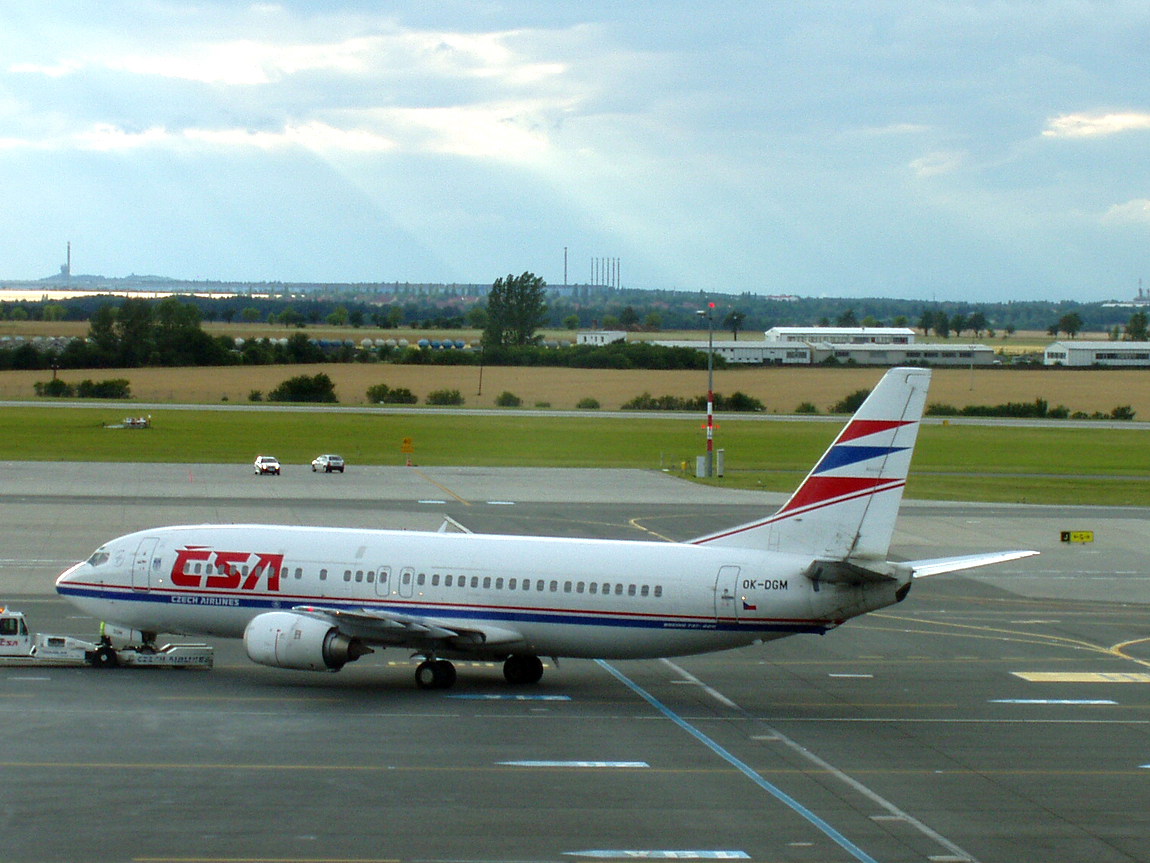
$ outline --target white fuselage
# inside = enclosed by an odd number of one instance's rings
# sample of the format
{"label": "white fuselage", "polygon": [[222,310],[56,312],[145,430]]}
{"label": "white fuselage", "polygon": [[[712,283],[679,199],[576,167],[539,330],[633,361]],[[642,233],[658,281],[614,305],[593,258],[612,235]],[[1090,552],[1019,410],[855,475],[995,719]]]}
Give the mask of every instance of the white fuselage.
{"label": "white fuselage", "polygon": [[[377,612],[439,622],[445,627],[471,625],[522,636],[514,650],[544,656],[639,658],[715,651],[804,632],[821,634],[850,617],[894,603],[897,583],[863,586],[816,584],[805,575],[811,558],[750,549],[687,544],[255,525],[161,527],[120,537],[59,576],[57,591],[97,619],[146,632],[241,638],[250,619],[265,612],[312,606],[351,612]],[[495,646],[488,653],[497,657],[508,652]]]}

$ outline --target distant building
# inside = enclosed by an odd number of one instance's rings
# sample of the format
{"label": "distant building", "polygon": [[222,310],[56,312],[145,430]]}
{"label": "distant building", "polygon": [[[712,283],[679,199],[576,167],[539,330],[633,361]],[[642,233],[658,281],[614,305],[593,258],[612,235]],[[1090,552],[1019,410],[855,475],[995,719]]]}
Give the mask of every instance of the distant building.
{"label": "distant building", "polygon": [[1058,341],[1051,344],[1045,349],[1043,363],[1048,366],[1086,367],[1096,365],[1122,367],[1150,366],[1150,342],[1118,341]]}
{"label": "distant building", "polygon": [[[781,365],[810,365],[812,353],[810,346],[803,344],[769,343],[758,341],[744,341],[724,340],[713,342],[714,355],[722,357],[730,364]],[[658,340],[651,343],[666,347],[689,348],[705,352],[707,348],[707,342],[702,340]]]}
{"label": "distant building", "polygon": [[587,331],[578,333],[576,339],[576,344],[605,345],[625,341],[627,335],[626,331],[614,331],[603,330],[599,331]]}
{"label": "distant building", "polygon": [[765,332],[765,339],[769,342],[805,342],[833,344],[913,344],[916,336],[914,329],[902,327],[775,327]]}

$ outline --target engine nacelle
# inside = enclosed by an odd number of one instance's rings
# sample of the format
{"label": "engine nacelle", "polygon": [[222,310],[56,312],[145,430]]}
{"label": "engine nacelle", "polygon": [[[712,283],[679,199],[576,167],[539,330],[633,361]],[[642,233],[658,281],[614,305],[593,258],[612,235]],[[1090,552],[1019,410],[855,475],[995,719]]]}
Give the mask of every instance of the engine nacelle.
{"label": "engine nacelle", "polygon": [[257,616],[248,623],[243,638],[247,654],[252,661],[268,666],[300,670],[339,671],[345,664],[373,651],[357,639],[346,636],[330,623],[316,618],[290,612],[268,612]]}

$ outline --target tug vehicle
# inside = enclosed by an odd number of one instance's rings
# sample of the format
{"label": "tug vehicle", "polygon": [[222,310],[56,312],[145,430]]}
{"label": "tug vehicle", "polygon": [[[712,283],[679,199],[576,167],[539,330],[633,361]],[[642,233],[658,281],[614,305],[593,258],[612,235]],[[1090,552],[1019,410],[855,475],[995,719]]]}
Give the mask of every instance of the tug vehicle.
{"label": "tug vehicle", "polygon": [[78,666],[88,665],[99,668],[130,667],[172,667],[211,668],[213,664],[213,647],[200,643],[170,644],[158,647],[150,634],[102,624],[98,642],[92,642],[68,636],[31,633],[24,613],[0,605],[0,665],[13,666],[39,665]]}

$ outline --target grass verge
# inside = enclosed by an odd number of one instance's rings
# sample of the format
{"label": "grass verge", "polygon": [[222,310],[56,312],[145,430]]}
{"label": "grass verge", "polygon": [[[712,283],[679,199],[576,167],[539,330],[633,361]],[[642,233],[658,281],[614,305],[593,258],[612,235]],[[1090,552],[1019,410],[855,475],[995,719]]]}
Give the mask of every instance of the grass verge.
{"label": "grass verge", "polygon": [[[340,452],[351,464],[403,465],[408,457],[401,449],[405,438],[413,441],[412,463],[428,465],[531,466],[667,469],[688,476],[706,443],[696,419],[649,417],[458,416],[428,410],[402,415],[335,412],[153,410],[153,427],[145,430],[110,429],[103,426],[121,421],[123,410],[13,408],[0,414],[0,460],[248,463],[259,453],[275,455],[286,464],[305,464],[321,452]],[[1145,446],[1148,432],[1134,429],[1045,429],[961,426],[923,426],[906,494],[915,498],[1065,504],[1150,505],[1150,447]],[[837,433],[839,424],[726,420],[716,432],[717,447],[724,448],[727,476],[713,481],[731,487],[787,492],[795,487]]]}

